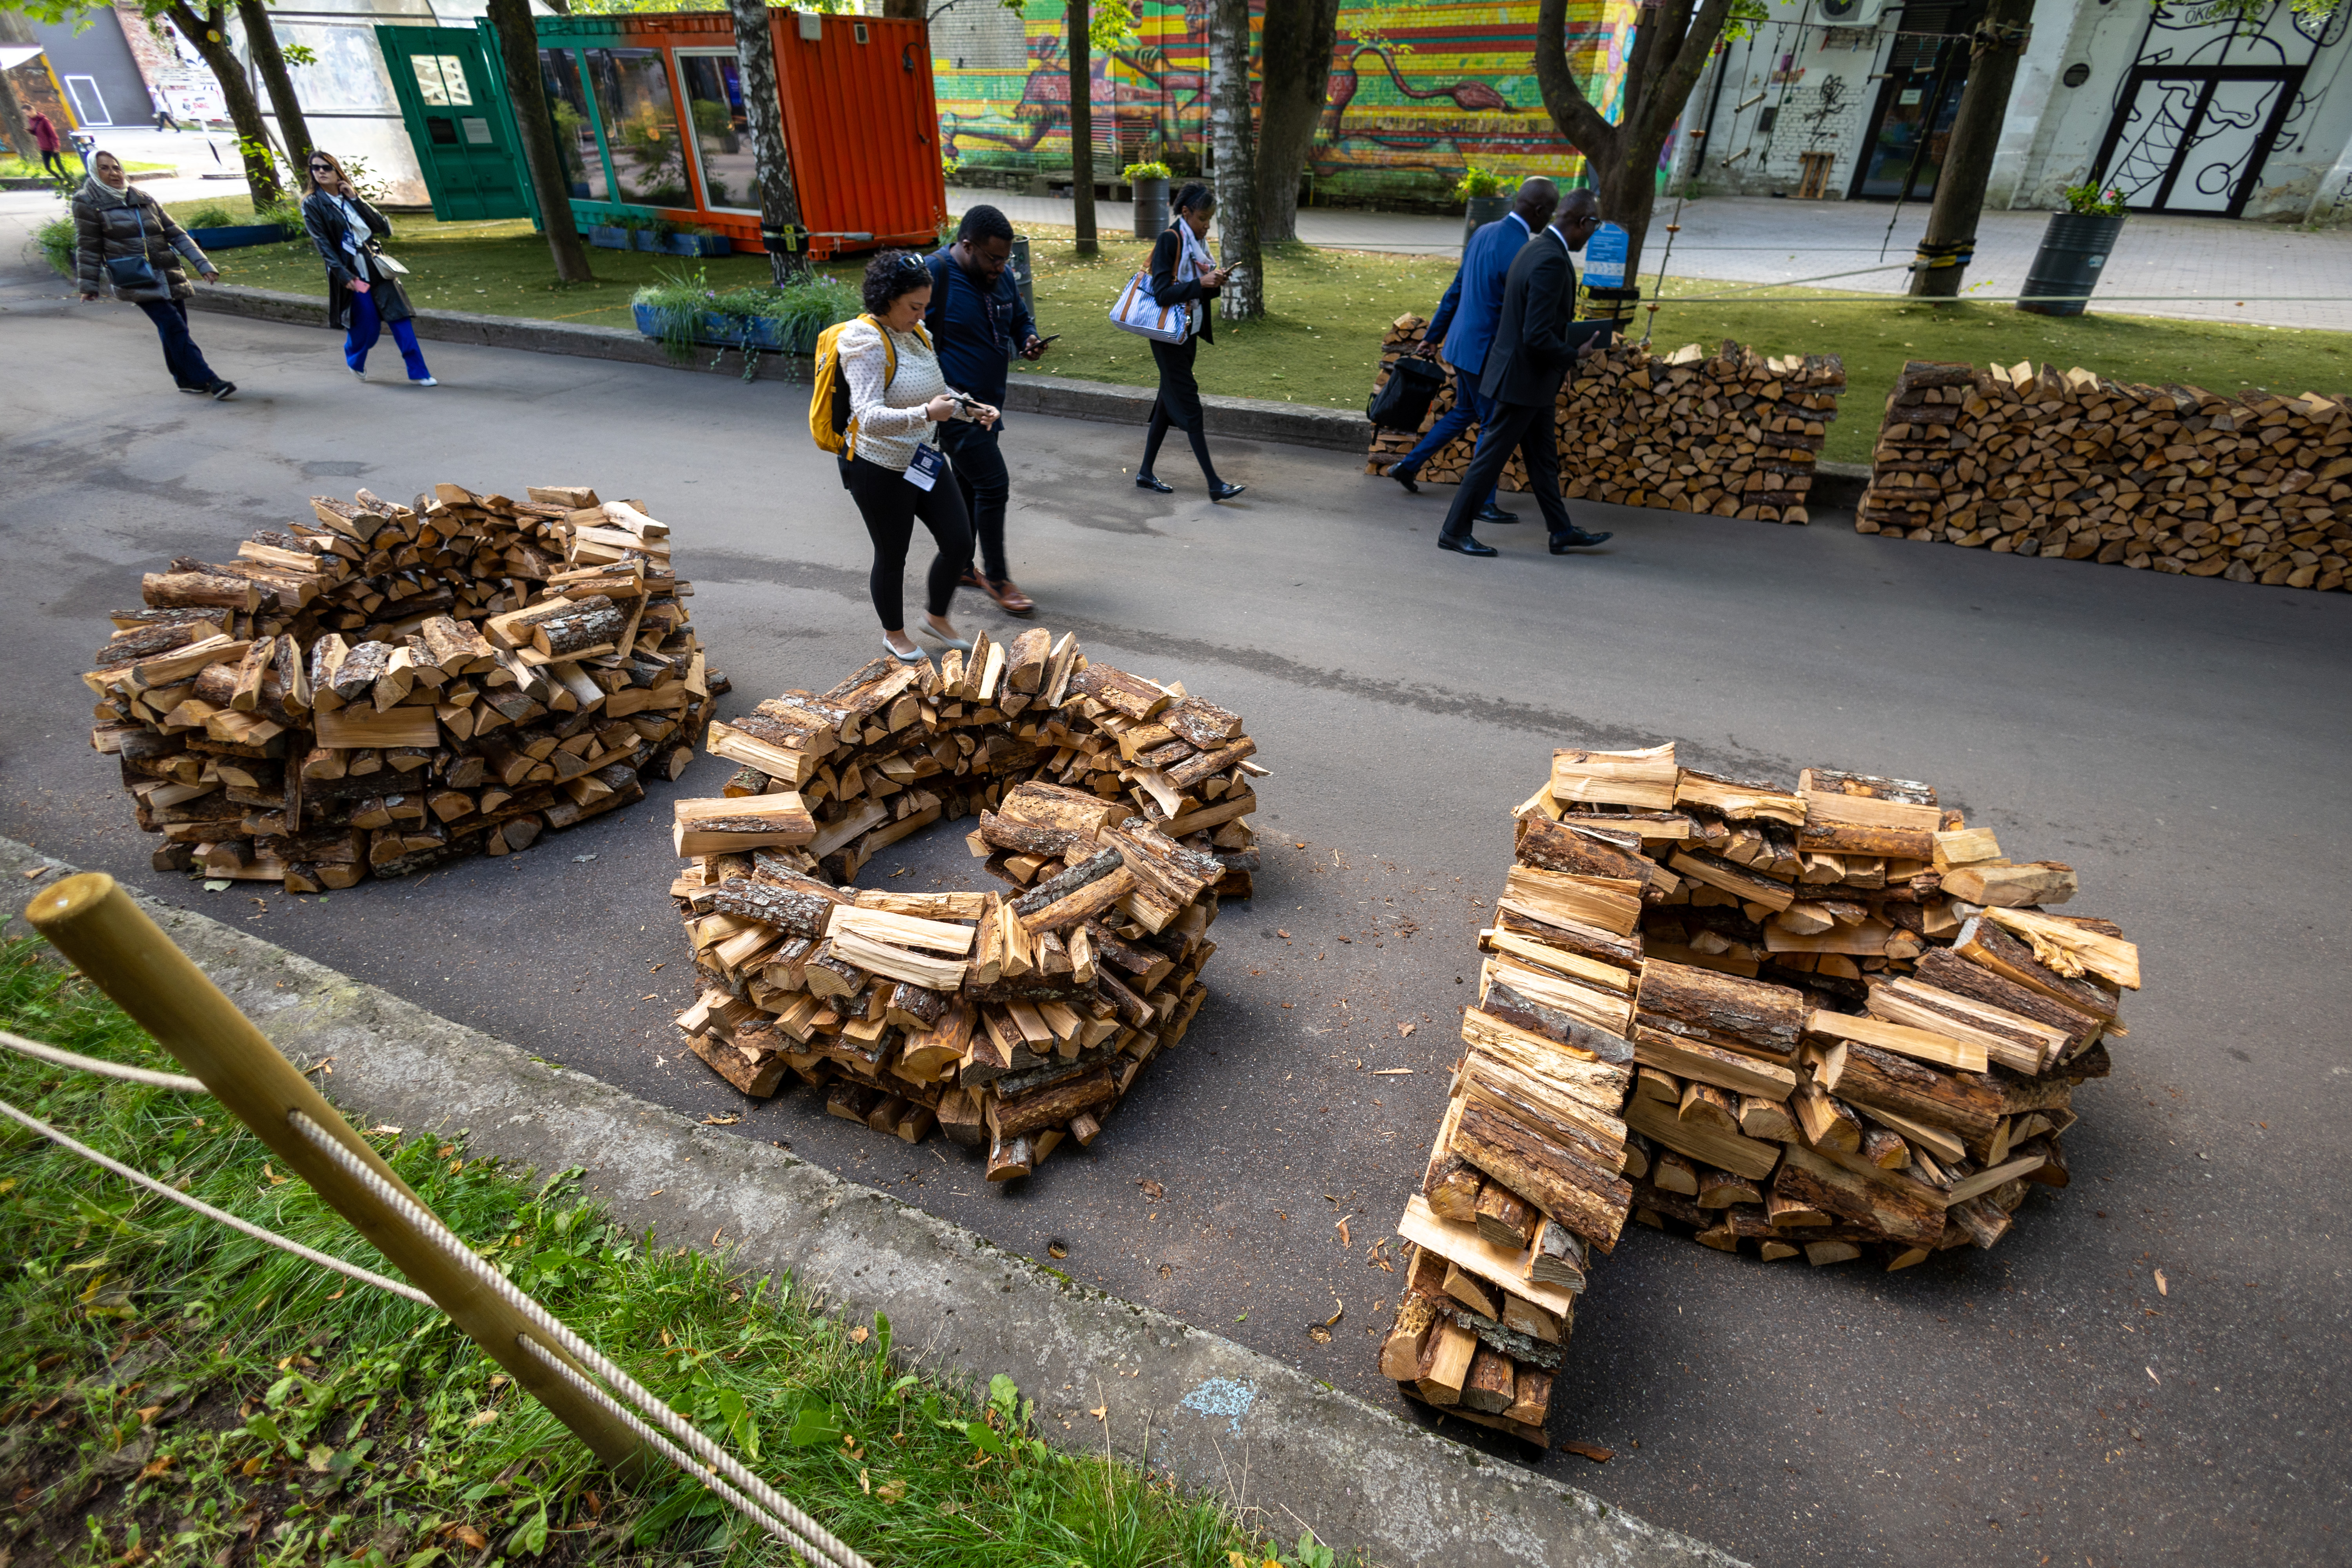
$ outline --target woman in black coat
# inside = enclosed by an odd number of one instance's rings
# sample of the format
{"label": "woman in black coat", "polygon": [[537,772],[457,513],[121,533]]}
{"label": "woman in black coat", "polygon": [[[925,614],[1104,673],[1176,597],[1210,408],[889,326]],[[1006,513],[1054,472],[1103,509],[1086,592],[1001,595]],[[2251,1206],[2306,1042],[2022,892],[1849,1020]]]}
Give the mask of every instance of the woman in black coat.
{"label": "woman in black coat", "polygon": [[1152,410],[1146,448],[1136,479],[1139,488],[1168,494],[1173,488],[1157,479],[1152,469],[1170,426],[1183,427],[1213,500],[1222,500],[1239,494],[1247,487],[1223,482],[1216,474],[1206,445],[1200,394],[1192,368],[1200,342],[1214,342],[1208,302],[1215,300],[1232,269],[1214,266],[1202,241],[1213,218],[1214,196],[1208,187],[1194,182],[1181,188],[1174,201],[1175,219],[1156,241],[1150,268],[1152,300],[1163,307],[1183,304],[1188,311],[1188,333],[1181,344],[1150,342],[1159,373],[1158,395]]}
{"label": "woman in black coat", "polygon": [[[166,364],[182,391],[225,400],[236,386],[214,373],[190,334],[185,300],[194,293],[183,260],[211,281],[220,275],[198,246],[150,195],[131,184],[120,161],[111,153],[97,152],[90,159],[91,173],[71,199],[77,237],[76,269],[79,295],[84,302],[99,300],[102,289],[110,289],[118,300],[137,304],[157,328]],[[144,279],[118,277],[109,264],[143,258],[148,267]]]}
{"label": "woman in black coat", "polygon": [[327,267],[329,325],[346,329],[345,361],[354,374],[364,380],[366,357],[389,325],[413,384],[429,387],[439,384],[426,367],[414,331],[412,309],[394,272],[381,253],[381,239],[391,233],[390,222],[355,191],[332,154],[314,150],[309,158],[302,211],[306,231]]}

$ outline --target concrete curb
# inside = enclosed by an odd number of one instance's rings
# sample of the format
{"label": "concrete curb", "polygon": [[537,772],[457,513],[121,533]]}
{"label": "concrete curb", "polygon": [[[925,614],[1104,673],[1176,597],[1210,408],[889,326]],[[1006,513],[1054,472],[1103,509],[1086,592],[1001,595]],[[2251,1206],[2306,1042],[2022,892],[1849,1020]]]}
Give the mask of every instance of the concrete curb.
{"label": "concrete curb", "polygon": [[[667,359],[660,344],[629,329],[438,310],[419,310],[414,322],[419,338],[743,375],[743,356],[735,350],[701,352],[685,366]],[[1371,428],[1360,416],[1346,411],[1262,400],[1210,395],[1203,398],[1218,437],[1361,452],[1370,446]],[[1151,389],[1025,373],[1011,377],[1006,410],[1139,426],[1147,423],[1155,395]],[[188,303],[194,309],[299,325],[325,326],[326,308],[320,297],[223,284],[198,288]],[[777,367],[785,378],[806,374],[800,356],[761,355],[761,368]]]}
{"label": "concrete curb", "polygon": [[[969,1381],[1007,1372],[1045,1406],[1108,1405],[1108,1440],[1124,1458],[1170,1470],[1185,1487],[1267,1509],[1269,1528],[1303,1521],[1323,1540],[1388,1564],[1612,1564],[1622,1568],[1740,1568],[1714,1547],[1649,1524],[1582,1492],[1433,1435],[1268,1358],[1166,1314],[1079,1286],[969,1231],[774,1149],[704,1127],[207,918],[135,893],[152,916],[290,1057],[332,1063],[321,1084],[355,1117],[407,1128],[462,1131],[472,1153],[544,1170],[584,1166],[586,1185],[625,1226],[697,1239],[723,1233],[733,1265],[758,1273],[787,1271],[856,1312],[887,1311],[899,1347]],[[16,888],[34,867],[75,868],[0,837],[0,869]],[[1104,1433],[1082,1417],[1062,1446],[1098,1453]],[[3,936],[31,934],[13,910]]]}

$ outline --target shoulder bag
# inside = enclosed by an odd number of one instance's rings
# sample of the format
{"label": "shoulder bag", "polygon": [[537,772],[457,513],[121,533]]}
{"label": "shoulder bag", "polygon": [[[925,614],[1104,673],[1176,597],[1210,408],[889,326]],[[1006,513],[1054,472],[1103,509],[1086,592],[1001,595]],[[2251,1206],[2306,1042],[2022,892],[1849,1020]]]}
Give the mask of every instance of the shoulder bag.
{"label": "shoulder bag", "polygon": [[1155,342],[1181,345],[1191,333],[1190,308],[1183,304],[1160,306],[1152,296],[1149,261],[1129,279],[1108,314],[1113,326]]}
{"label": "shoulder bag", "polygon": [[140,248],[138,255],[105,258],[103,265],[110,279],[117,288],[128,289],[149,289],[164,288],[164,281],[155,271],[147,255],[143,221],[143,205],[134,195],[130,202],[139,225]]}

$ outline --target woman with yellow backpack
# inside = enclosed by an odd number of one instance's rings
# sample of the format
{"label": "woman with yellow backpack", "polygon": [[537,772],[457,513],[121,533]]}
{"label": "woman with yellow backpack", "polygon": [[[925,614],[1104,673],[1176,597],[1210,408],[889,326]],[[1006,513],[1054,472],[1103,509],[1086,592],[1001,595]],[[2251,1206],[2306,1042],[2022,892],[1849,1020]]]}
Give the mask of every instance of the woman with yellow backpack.
{"label": "woman with yellow backpack", "polygon": [[904,630],[903,572],[915,522],[919,518],[938,549],[927,574],[927,624],[918,630],[940,651],[971,648],[946,616],[953,594],[973,553],[974,537],[960,489],[950,475],[935,426],[954,418],[992,426],[1000,411],[948,388],[922,322],[933,282],[923,258],[907,250],[886,250],[872,258],[862,285],[866,313],[823,333],[818,347],[811,429],[819,445],[841,457],[844,483],[857,505],[876,549],[869,590],[891,654],[911,664],[929,656]]}

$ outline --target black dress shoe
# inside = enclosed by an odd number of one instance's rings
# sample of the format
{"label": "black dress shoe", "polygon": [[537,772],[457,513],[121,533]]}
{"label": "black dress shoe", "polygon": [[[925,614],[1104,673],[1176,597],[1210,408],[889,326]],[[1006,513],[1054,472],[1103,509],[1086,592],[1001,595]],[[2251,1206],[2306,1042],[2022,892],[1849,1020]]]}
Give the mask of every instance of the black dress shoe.
{"label": "black dress shoe", "polygon": [[1473,521],[1493,525],[1515,524],[1520,521],[1518,514],[1504,510],[1490,501],[1475,516]]}
{"label": "black dress shoe", "polygon": [[1441,534],[1437,542],[1440,549],[1476,557],[1492,557],[1500,554],[1497,550],[1478,541],[1475,537],[1465,534],[1457,540]]}
{"label": "black dress shoe", "polygon": [[1149,473],[1139,473],[1134,480],[1137,488],[1164,494],[1172,493],[1172,487],[1160,480],[1154,476]]}
{"label": "black dress shoe", "polygon": [[1401,461],[1387,470],[1386,476],[1399,482],[1408,493],[1420,494],[1415,470]]}
{"label": "black dress shoe", "polygon": [[1551,533],[1548,541],[1549,552],[1554,554],[1562,554],[1570,548],[1598,545],[1614,536],[1612,531],[1591,533],[1577,527],[1566,531]]}
{"label": "black dress shoe", "polygon": [[1210,497],[1213,501],[1223,501],[1243,493],[1246,489],[1246,485],[1227,483],[1220,481],[1211,489]]}

